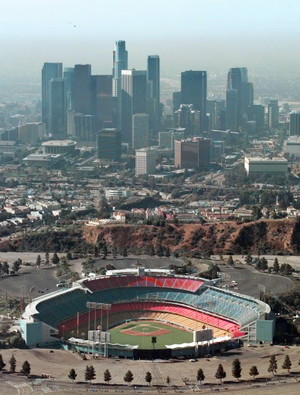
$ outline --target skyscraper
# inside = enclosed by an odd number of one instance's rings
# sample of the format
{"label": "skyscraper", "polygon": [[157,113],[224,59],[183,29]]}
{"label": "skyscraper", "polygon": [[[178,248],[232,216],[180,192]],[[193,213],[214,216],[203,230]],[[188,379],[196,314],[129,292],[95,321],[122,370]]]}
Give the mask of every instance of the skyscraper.
{"label": "skyscraper", "polygon": [[296,135],[296,136],[300,136],[300,112],[296,112],[294,111],[290,113],[290,129],[289,127],[290,134],[291,136]]}
{"label": "skyscraper", "polygon": [[140,113],[146,113],[146,92],[147,86],[146,75],[146,71],[142,70],[122,70],[121,74],[122,76],[121,86],[122,92],[122,102],[121,106],[122,110],[121,126],[122,136],[122,141],[127,143],[132,144],[132,118],[133,114]]}
{"label": "skyscraper", "polygon": [[206,138],[196,137],[192,139],[188,139],[177,141],[175,141],[175,167],[186,168],[191,168],[206,169],[210,166],[211,144],[211,140]]}
{"label": "skyscraper", "polygon": [[112,94],[112,75],[95,75],[91,77],[92,85],[92,112],[96,119],[96,130],[98,131],[104,128],[108,128],[114,126],[115,120],[114,108],[114,104]]}
{"label": "skyscraper", "polygon": [[238,90],[236,89],[227,89],[226,94],[226,128],[230,130],[235,132],[238,131],[239,125],[239,99]]}
{"label": "skyscraper", "polygon": [[65,82],[66,99],[67,103],[67,110],[73,110],[74,108],[74,102],[73,104],[74,98],[74,68],[72,67],[65,67],[64,70],[63,75]]}
{"label": "skyscraper", "polygon": [[51,133],[52,137],[60,139],[66,137],[67,132],[66,103],[65,86],[65,82],[63,78],[57,78],[50,81],[50,105],[49,122],[48,133]]}
{"label": "skyscraper", "polygon": [[49,125],[50,103],[50,81],[53,79],[62,77],[62,63],[50,63],[46,62],[48,63],[44,63],[42,70],[42,120],[46,125],[46,129],[48,132]]}
{"label": "skyscraper", "polygon": [[133,149],[136,149],[145,148],[149,146],[149,118],[148,114],[142,113],[138,113],[133,115],[132,138],[132,143]]}
{"label": "skyscraper", "polygon": [[205,131],[207,128],[206,116],[207,88],[207,75],[206,71],[194,71],[190,70],[181,73],[181,104],[193,104],[194,110],[200,111],[200,131]]}
{"label": "skyscraper", "polygon": [[86,114],[92,115],[91,94],[91,65],[87,64],[83,65],[78,63],[74,68],[74,81],[73,90],[74,112]]}
{"label": "skyscraper", "polygon": [[248,107],[248,121],[255,121],[256,129],[257,132],[260,132],[264,130],[265,126],[265,107],[261,105],[252,105]]}
{"label": "skyscraper", "polygon": [[200,127],[200,120],[201,116],[200,111],[195,110],[192,104],[186,105],[188,104],[181,104],[179,108],[174,114],[174,122],[176,127],[179,128],[185,128],[186,130],[186,135],[190,137],[193,137],[199,135]]}
{"label": "skyscraper", "polygon": [[156,160],[158,156],[158,154],[157,149],[152,148],[148,147],[149,148],[142,148],[135,151],[136,157],[135,176],[144,175],[155,173],[156,169]]}
{"label": "skyscraper", "polygon": [[125,41],[115,41],[115,49],[113,52],[113,67],[112,71],[113,83],[112,92],[114,97],[116,97],[117,117],[118,128],[121,126],[121,74],[122,70],[128,70],[128,53],[126,49]]}
{"label": "skyscraper", "polygon": [[105,128],[100,131],[97,136],[98,159],[113,161],[119,161],[121,154],[121,134],[119,130],[115,128]]}
{"label": "skyscraper", "polygon": [[[249,106],[253,104],[253,84],[248,82],[248,72],[246,67],[239,68],[235,67],[230,69],[228,73],[227,82],[227,90],[236,90],[236,100],[237,124],[237,130],[243,128],[245,123],[247,119],[247,110]],[[233,96],[229,94],[229,97]],[[229,104],[232,105],[232,102]],[[227,126],[229,129],[231,128]]]}
{"label": "skyscraper", "polygon": [[150,92],[150,97],[153,101],[153,108],[151,112],[149,112],[150,117],[149,118],[150,125],[150,129],[155,131],[159,131],[160,127],[160,116],[161,112],[160,105],[160,60],[158,55],[152,55],[148,56],[147,65],[147,80],[151,83]]}
{"label": "skyscraper", "polygon": [[270,100],[268,104],[268,125],[270,129],[276,129],[278,128],[279,118],[279,111],[278,100]]}

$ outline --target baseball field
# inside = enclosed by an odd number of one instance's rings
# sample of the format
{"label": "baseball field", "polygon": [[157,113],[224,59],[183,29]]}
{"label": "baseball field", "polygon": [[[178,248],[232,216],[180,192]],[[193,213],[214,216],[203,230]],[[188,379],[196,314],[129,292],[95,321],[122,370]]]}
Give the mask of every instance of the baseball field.
{"label": "baseball field", "polygon": [[[155,321],[146,321],[132,321],[128,323],[125,323],[114,328],[110,329],[111,337],[111,343],[117,343],[134,345],[138,345],[142,349],[164,349],[166,345],[185,343],[192,342],[192,333],[174,326]],[[153,344],[153,338],[157,341]]]}

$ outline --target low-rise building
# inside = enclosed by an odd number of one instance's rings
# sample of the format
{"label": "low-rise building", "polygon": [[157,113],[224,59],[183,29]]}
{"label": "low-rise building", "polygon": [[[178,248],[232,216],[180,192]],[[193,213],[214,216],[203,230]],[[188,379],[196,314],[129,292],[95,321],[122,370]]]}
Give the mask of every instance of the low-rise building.
{"label": "low-rise building", "polygon": [[44,154],[74,154],[75,152],[76,142],[71,140],[50,140],[43,143],[42,144]]}
{"label": "low-rise building", "polygon": [[285,141],[284,146],[284,152],[294,156],[296,158],[300,158],[300,136],[291,136]]}
{"label": "low-rise building", "polygon": [[283,174],[287,173],[288,169],[288,161],[284,158],[271,158],[273,159],[267,158],[255,157],[249,158],[251,157],[245,157],[244,165],[247,175],[252,174],[261,174],[265,173],[272,174]]}

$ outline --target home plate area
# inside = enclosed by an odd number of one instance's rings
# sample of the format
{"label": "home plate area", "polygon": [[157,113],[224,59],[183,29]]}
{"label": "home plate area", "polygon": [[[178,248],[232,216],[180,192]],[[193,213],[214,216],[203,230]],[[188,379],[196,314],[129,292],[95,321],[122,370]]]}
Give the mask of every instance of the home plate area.
{"label": "home plate area", "polygon": [[149,323],[144,323],[138,324],[138,323],[128,328],[128,327],[120,331],[122,333],[127,335],[138,336],[154,336],[165,335],[171,332],[170,330],[161,328]]}

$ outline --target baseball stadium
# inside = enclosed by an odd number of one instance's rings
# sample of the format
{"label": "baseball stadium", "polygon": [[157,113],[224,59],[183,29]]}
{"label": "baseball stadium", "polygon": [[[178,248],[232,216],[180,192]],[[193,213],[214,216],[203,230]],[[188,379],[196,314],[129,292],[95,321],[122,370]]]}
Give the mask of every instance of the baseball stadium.
{"label": "baseball stadium", "polygon": [[233,347],[242,340],[251,343],[272,343],[274,330],[274,321],[269,319],[270,307],[257,299],[217,287],[215,281],[192,276],[176,275],[167,270],[146,269],[142,266],[132,269],[114,270],[104,276],[84,279],[74,283],[70,288],[61,289],[35,299],[27,306],[20,322],[21,335],[29,347],[43,347],[58,344],[84,352],[95,353],[101,356],[140,359],[148,359],[159,358],[164,359],[180,357],[191,358],[215,353]]}

